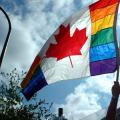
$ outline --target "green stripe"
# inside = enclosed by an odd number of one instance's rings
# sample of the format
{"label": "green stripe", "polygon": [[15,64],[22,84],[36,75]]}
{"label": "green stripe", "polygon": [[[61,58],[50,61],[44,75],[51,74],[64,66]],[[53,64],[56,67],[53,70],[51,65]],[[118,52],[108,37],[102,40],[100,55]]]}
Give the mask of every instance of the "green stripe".
{"label": "green stripe", "polygon": [[91,47],[95,47],[96,46],[110,43],[114,41],[114,37],[113,28],[106,28],[108,29],[104,29],[99,32],[98,32],[94,35],[92,35],[91,42]]}

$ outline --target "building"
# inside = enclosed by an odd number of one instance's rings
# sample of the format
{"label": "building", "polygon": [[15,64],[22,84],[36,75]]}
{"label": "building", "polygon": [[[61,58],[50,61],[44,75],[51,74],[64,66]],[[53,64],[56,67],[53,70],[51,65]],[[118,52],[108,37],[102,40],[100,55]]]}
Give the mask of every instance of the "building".
{"label": "building", "polygon": [[63,108],[59,108],[58,111],[58,116],[53,116],[52,120],[69,120],[67,119],[63,116]]}

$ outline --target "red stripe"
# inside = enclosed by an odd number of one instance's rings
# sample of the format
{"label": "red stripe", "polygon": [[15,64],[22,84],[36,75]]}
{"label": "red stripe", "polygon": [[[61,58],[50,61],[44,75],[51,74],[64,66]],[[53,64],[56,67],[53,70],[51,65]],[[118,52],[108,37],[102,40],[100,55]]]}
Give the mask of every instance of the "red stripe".
{"label": "red stripe", "polygon": [[101,0],[91,5],[90,6],[90,10],[93,11],[97,9],[104,8],[108,6],[112,5],[119,2],[119,0]]}
{"label": "red stripe", "polygon": [[35,60],[34,61],[27,74],[24,80],[22,81],[21,86],[22,88],[26,87],[31,79],[32,76],[35,70],[38,66],[40,62],[41,59],[40,56],[36,56]]}

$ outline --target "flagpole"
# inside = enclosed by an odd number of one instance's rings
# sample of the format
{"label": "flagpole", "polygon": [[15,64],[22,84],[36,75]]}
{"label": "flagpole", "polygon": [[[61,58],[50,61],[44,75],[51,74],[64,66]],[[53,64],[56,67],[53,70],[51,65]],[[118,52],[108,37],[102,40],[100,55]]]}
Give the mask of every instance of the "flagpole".
{"label": "flagpole", "polygon": [[119,80],[119,67],[118,67],[116,79],[117,83]]}
{"label": "flagpole", "polygon": [[8,22],[9,27],[7,35],[5,41],[2,51],[0,57],[0,68],[1,70],[1,66],[4,56],[7,46],[10,35],[11,31],[11,23],[9,17],[2,7],[0,5],[0,10],[2,11],[6,18]]}
{"label": "flagpole", "polygon": [[73,69],[73,65],[70,55],[69,57],[70,61],[72,67]]}
{"label": "flagpole", "polygon": [[[117,24],[117,16],[118,14],[119,2],[116,10],[116,12],[114,24],[114,32],[115,40],[116,54],[116,60],[117,64],[116,62],[117,66],[116,64],[117,69],[116,78],[116,82],[120,81],[119,80],[119,74],[120,70],[119,72],[120,59],[120,51],[117,38],[117,32],[116,28]],[[119,0],[119,1],[120,1],[120,0]]]}

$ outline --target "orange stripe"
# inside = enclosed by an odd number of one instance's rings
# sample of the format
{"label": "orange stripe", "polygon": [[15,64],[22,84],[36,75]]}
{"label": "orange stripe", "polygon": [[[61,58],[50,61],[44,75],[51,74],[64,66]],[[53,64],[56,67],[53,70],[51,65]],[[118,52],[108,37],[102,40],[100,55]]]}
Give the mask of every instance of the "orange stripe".
{"label": "orange stripe", "polygon": [[24,80],[22,81],[21,86],[23,88],[25,88],[29,83],[34,72],[37,67],[40,63],[40,59],[41,61],[40,56],[36,56],[35,60],[34,61],[27,74]]}
{"label": "orange stripe", "polygon": [[117,6],[117,2],[116,4],[106,7],[107,8],[97,9],[95,10],[90,12],[91,16],[92,23],[93,22],[94,22],[105,17],[109,15],[115,14],[115,13]]}

